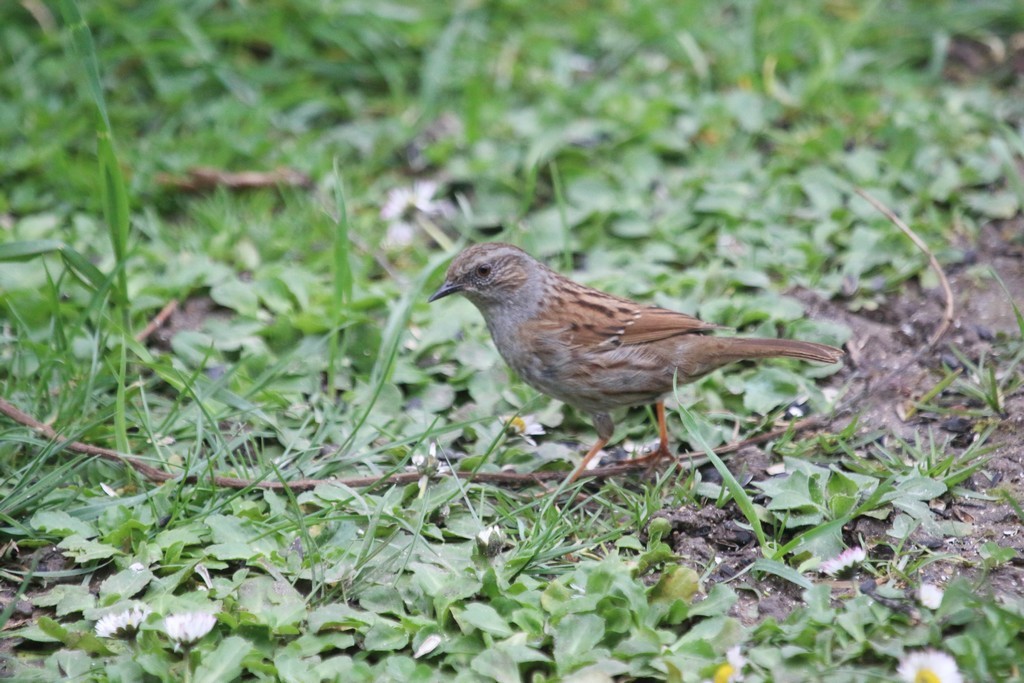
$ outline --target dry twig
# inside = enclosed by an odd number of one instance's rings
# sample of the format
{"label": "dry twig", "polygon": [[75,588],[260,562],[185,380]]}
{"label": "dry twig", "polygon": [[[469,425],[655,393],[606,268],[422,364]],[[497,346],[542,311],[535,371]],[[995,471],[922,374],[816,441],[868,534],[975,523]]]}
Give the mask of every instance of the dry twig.
{"label": "dry twig", "polygon": [[158,174],[157,183],[190,192],[204,191],[222,187],[236,190],[284,186],[293,187],[310,187],[313,183],[308,175],[294,169],[282,167],[267,171],[249,171],[233,172],[206,167],[188,169],[186,177],[175,176],[168,174]]}
{"label": "dry twig", "polygon": [[943,318],[934,330],[928,342],[929,347],[934,346],[947,332],[954,318],[954,297],[949,283],[945,273],[934,254],[917,234],[888,207],[879,200],[860,187],[854,188],[854,190],[894,224],[898,228],[928,257],[931,266],[937,275],[945,297],[945,308]]}
{"label": "dry twig", "polygon": [[144,329],[137,333],[135,337],[136,341],[141,342],[145,340],[165,323],[170,316],[177,310],[179,303],[177,299],[171,299],[157,314],[147,325]]}
{"label": "dry twig", "polygon": [[[423,476],[417,472],[406,472],[388,475],[321,479],[302,479],[285,482],[265,480],[251,480],[226,476],[201,477],[193,473],[183,477],[151,466],[134,457],[106,448],[67,439],[50,427],[17,408],[5,400],[0,398],[0,413],[46,438],[61,444],[71,451],[128,465],[152,482],[181,481],[195,483],[203,480],[218,486],[234,489],[258,488],[280,490],[287,488],[293,491],[306,491],[323,484],[333,484],[359,488],[381,485],[398,485],[416,482]],[[519,486],[564,479],[567,472],[549,471],[529,473],[503,472],[457,472],[453,475],[468,481]],[[827,421],[816,415],[741,441],[732,443],[715,450],[718,455],[723,455],[779,437],[788,431],[801,432],[821,426]],[[649,459],[639,458],[612,465],[586,470],[580,477],[602,479],[646,468],[651,464]],[[678,461],[693,464],[702,463],[703,452],[688,452],[677,456]]]}

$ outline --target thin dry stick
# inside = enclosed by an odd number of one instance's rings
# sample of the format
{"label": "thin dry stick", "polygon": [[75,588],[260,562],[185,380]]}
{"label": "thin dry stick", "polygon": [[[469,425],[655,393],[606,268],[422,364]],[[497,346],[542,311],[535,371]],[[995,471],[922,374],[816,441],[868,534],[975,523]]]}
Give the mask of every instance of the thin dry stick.
{"label": "thin dry stick", "polygon": [[899,228],[928,258],[932,268],[936,273],[944,293],[945,301],[945,309],[943,317],[929,339],[928,346],[932,347],[943,337],[948,330],[954,318],[954,300],[952,291],[945,273],[934,254],[919,236],[888,207],[880,201],[861,188],[855,186],[854,191],[867,201]]}
{"label": "thin dry stick", "polygon": [[[359,488],[380,485],[409,484],[417,481],[423,476],[416,471],[389,475],[323,479],[302,479],[285,482],[265,480],[251,480],[225,476],[202,477],[192,474],[183,477],[156,468],[143,462],[139,459],[110,449],[67,439],[52,428],[17,408],[4,399],[0,399],[0,413],[74,452],[98,457],[130,466],[150,481],[163,482],[175,480],[196,483],[202,480],[222,487],[236,489],[255,488],[281,490],[286,488],[296,491],[310,490],[321,484],[333,484]],[[455,476],[468,481],[519,486],[564,479],[567,473],[560,471],[546,471],[531,473],[499,472],[495,473],[453,472]],[[714,450],[720,456],[776,438],[789,431],[797,433],[823,425],[826,421],[816,415],[738,442],[734,442]],[[585,471],[581,476],[597,479],[601,479],[645,468],[649,465],[649,459],[640,458]],[[702,462],[703,452],[689,452],[677,456],[679,460],[697,463]]]}
{"label": "thin dry stick", "polygon": [[137,333],[135,337],[136,341],[141,342],[145,340],[165,323],[168,318],[176,311],[179,304],[178,299],[171,299],[157,314],[147,325],[144,329]]}
{"label": "thin dry stick", "polygon": [[214,189],[221,187],[239,190],[272,187],[309,187],[312,183],[311,178],[306,174],[291,168],[281,167],[268,171],[252,171],[232,172],[221,169],[205,167],[188,169],[186,177],[174,176],[170,174],[157,174],[157,180],[160,184],[175,187],[184,191],[194,192]]}

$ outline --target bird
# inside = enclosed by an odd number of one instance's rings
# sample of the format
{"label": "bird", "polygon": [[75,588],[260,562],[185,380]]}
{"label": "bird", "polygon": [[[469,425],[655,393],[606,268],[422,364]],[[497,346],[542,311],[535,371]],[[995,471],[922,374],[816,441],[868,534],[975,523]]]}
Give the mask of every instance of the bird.
{"label": "bird", "polygon": [[468,246],[451,261],[442,285],[427,299],[430,303],[455,294],[465,297],[479,310],[500,356],[529,386],[590,416],[598,438],[566,480],[573,483],[614,435],[613,409],[655,405],[660,443],[654,461],[670,456],[664,401],[677,384],[691,383],[730,363],[781,356],[830,364],[841,361],[843,350],[815,342],[784,339],[710,336],[710,332],[723,328],[684,313],[641,303],[582,285],[556,272],[516,246],[496,241]]}

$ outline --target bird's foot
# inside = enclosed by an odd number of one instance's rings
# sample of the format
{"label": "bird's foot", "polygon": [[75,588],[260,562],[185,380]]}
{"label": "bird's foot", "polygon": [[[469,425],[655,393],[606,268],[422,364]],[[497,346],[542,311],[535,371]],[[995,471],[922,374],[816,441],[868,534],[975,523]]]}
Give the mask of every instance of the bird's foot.
{"label": "bird's foot", "polygon": [[651,446],[643,448],[640,452],[645,454],[632,458],[632,462],[648,462],[657,463],[663,461],[672,461],[676,456],[667,445],[661,444],[652,450],[647,451]]}
{"label": "bird's foot", "polygon": [[661,444],[657,450],[652,455],[655,461],[663,461],[670,462],[676,459],[676,455],[666,444]]}
{"label": "bird's foot", "polygon": [[649,478],[655,475],[659,469],[671,465],[675,459],[675,455],[666,445],[662,444],[658,449],[643,459],[650,461],[646,471],[645,476]]}

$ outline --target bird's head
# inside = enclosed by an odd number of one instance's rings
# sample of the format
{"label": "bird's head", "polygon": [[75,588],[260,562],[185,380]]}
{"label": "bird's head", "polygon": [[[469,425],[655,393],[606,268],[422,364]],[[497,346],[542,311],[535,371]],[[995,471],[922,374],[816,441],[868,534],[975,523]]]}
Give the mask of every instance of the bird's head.
{"label": "bird's head", "polygon": [[449,266],[444,284],[427,300],[431,302],[453,294],[461,294],[482,310],[512,302],[521,294],[530,281],[543,266],[519,248],[503,243],[486,243],[472,246],[459,253]]}

